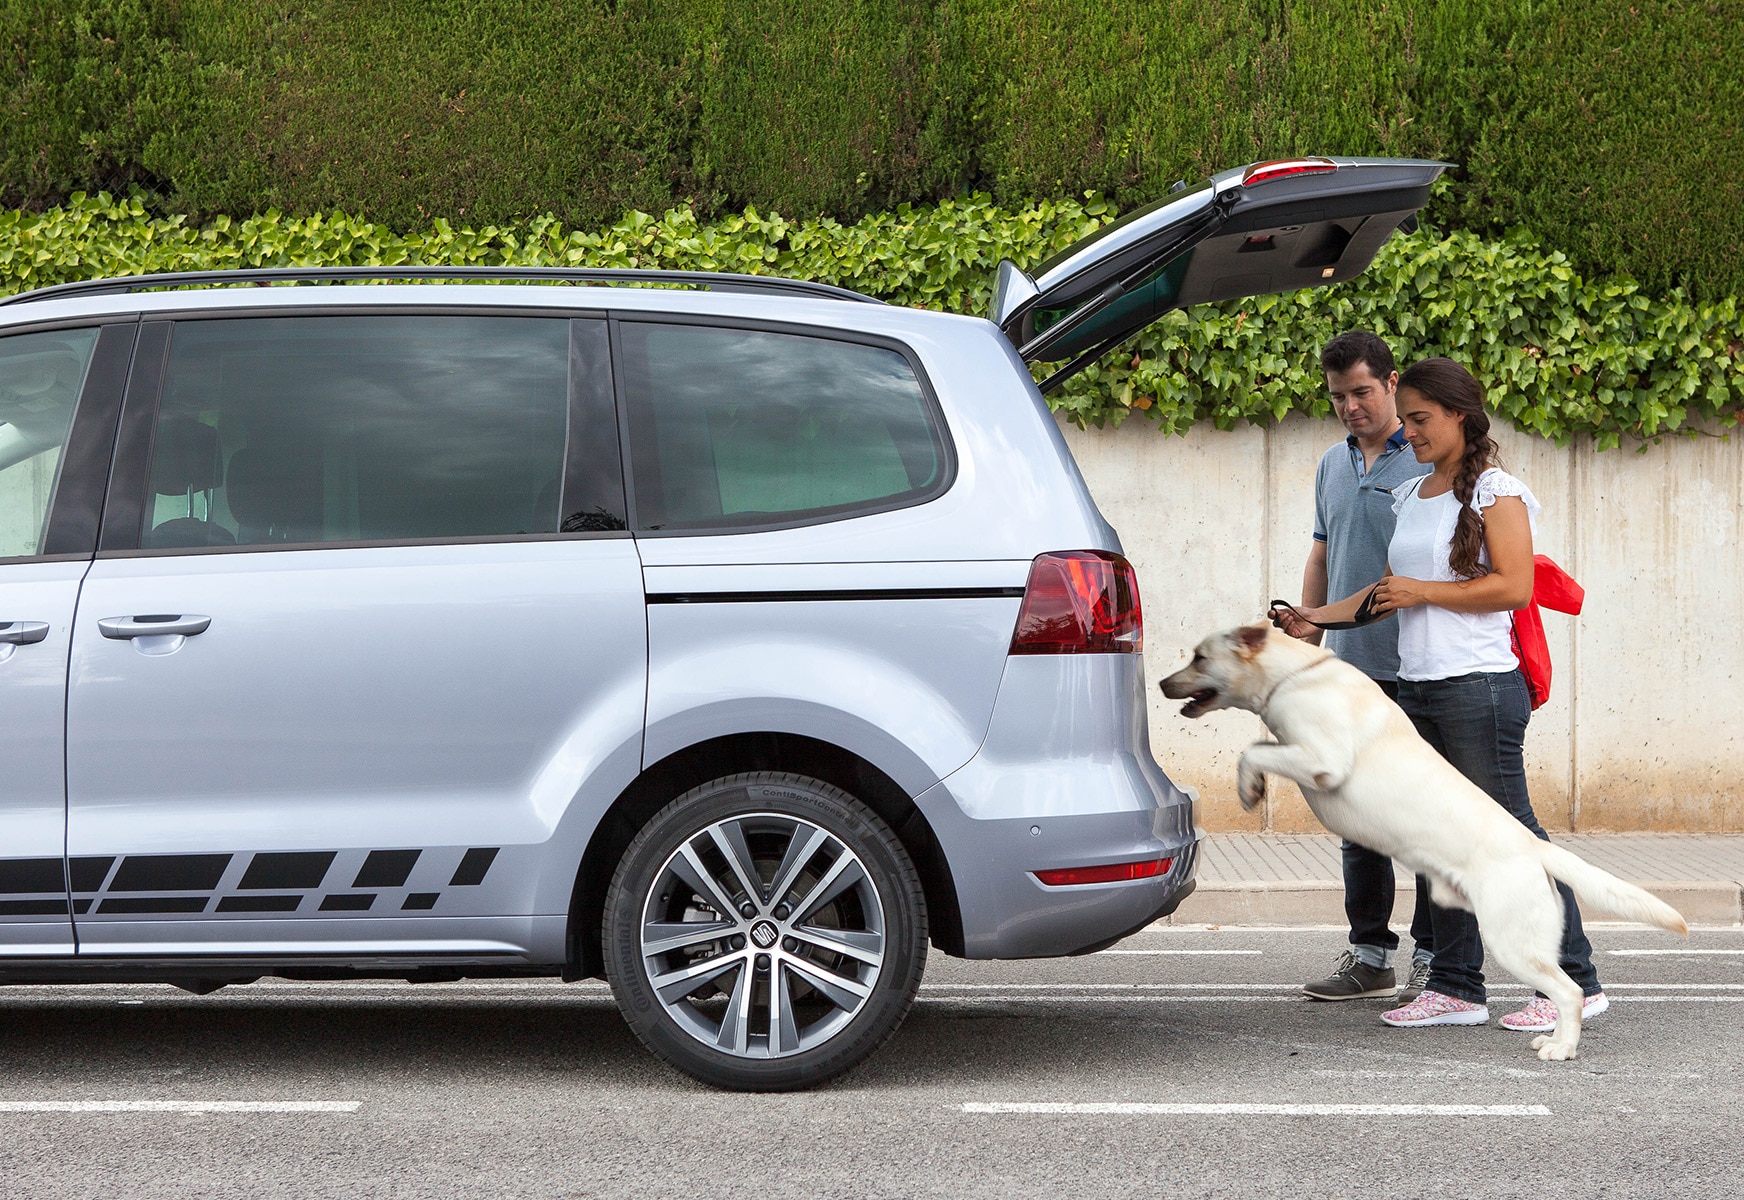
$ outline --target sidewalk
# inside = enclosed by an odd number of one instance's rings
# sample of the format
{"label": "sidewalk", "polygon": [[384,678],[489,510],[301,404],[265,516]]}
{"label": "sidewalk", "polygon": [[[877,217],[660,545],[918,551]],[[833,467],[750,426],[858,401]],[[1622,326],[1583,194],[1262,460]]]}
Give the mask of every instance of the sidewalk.
{"label": "sidewalk", "polygon": [[[1196,891],[1169,920],[1172,925],[1345,925],[1339,840],[1331,835],[1222,833],[1207,835],[1200,846]],[[1553,840],[1598,866],[1642,886],[1678,908],[1692,925],[1737,925],[1744,921],[1744,834],[1704,835],[1640,834],[1562,834]],[[1393,925],[1408,927],[1415,899],[1414,878],[1398,871]]]}

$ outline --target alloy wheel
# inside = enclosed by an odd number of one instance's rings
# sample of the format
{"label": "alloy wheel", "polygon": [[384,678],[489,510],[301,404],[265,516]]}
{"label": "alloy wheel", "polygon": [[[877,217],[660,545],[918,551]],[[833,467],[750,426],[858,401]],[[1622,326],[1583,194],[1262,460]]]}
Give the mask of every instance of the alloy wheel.
{"label": "alloy wheel", "polygon": [[656,874],[642,911],[639,949],[649,985],[672,1021],[698,1042],[741,1059],[779,1059],[818,1047],[848,1025],[867,1002],[885,965],[884,902],[867,866],[839,837],[803,818],[776,812],[756,812],[715,821],[683,841]]}

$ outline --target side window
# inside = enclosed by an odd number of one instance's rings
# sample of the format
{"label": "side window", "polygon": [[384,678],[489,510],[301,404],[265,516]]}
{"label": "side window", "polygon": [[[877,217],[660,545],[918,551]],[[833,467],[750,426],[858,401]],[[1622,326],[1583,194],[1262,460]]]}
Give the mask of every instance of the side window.
{"label": "side window", "polygon": [[154,438],[142,546],[152,548],[393,541],[558,532],[568,406],[569,321],[561,318],[366,315],[183,321],[174,328]]}
{"label": "side window", "polygon": [[96,328],[12,335],[0,339],[0,558],[33,556],[39,553],[63,448],[71,425],[74,409],[98,335]]}
{"label": "side window", "polygon": [[680,530],[784,524],[889,508],[926,499],[946,483],[949,462],[936,417],[907,358],[891,349],[815,336],[715,327],[626,322],[620,326],[638,523],[642,528]]}

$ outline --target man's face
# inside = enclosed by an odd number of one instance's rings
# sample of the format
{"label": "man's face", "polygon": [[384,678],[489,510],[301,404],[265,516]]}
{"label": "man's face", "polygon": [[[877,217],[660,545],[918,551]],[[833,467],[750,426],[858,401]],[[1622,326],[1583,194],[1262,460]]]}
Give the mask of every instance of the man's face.
{"label": "man's face", "polygon": [[1395,395],[1398,378],[1397,371],[1390,372],[1385,379],[1377,378],[1368,363],[1359,361],[1347,370],[1326,372],[1326,378],[1330,399],[1336,414],[1349,433],[1361,439],[1375,438],[1390,431],[1396,420]]}

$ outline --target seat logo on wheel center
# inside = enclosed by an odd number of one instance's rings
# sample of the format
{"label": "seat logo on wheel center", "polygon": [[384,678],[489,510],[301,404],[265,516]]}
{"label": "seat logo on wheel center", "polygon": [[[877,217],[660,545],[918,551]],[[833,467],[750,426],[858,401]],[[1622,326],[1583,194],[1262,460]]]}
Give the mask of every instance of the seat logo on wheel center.
{"label": "seat logo on wheel center", "polygon": [[760,921],[751,929],[750,934],[751,939],[759,948],[766,949],[773,945],[779,937],[778,929],[769,921]]}

